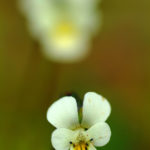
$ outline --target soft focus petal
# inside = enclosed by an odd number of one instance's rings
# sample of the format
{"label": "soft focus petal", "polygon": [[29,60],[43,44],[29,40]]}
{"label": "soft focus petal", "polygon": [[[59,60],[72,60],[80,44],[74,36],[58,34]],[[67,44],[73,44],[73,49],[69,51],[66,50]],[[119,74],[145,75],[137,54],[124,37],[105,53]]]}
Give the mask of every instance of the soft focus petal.
{"label": "soft focus petal", "polygon": [[111,109],[109,102],[104,98],[100,95],[97,94],[93,92],[89,92],[85,95],[83,105],[83,117],[82,124],[83,126],[88,128],[89,127],[90,127],[95,124],[99,122],[105,122],[109,115],[110,115]]}
{"label": "soft focus petal", "polygon": [[42,46],[44,47],[43,52],[44,55],[49,59],[49,58],[53,60],[54,61],[66,63],[67,62],[76,62],[81,60],[86,57],[89,53],[89,50],[91,45],[89,37],[89,35],[81,35],[81,32],[79,35],[70,37],[66,35],[67,36],[62,37],[58,37],[58,40],[55,36],[55,39],[54,36],[46,36],[42,37],[41,42]]}
{"label": "soft focus petal", "polygon": [[73,97],[69,96],[65,96],[67,97],[64,97],[60,99],[50,106],[49,110],[48,108],[47,117],[48,121],[57,128],[68,128],[72,129],[77,127],[79,123],[78,120],[78,116],[77,105],[76,101]]}
{"label": "soft focus petal", "polygon": [[[27,17],[28,21],[28,26],[30,33],[34,38],[40,42],[42,51],[44,55],[47,58],[57,62],[66,63],[70,63],[80,61],[85,58],[89,53],[90,48],[91,50],[91,38],[97,33],[102,21],[101,22],[101,17],[96,7],[99,0],[62,0],[24,0],[19,0],[19,7],[23,14]],[[61,26],[61,22],[69,23],[72,27],[67,30],[63,30],[63,33],[59,30],[57,26]],[[87,7],[82,7],[85,6]]]}
{"label": "soft focus petal", "polygon": [[74,132],[68,129],[62,128],[58,128],[60,129],[56,129],[52,134],[52,143],[53,147],[57,150],[69,150],[70,144],[71,140],[72,142],[72,137],[74,136]]}
{"label": "soft focus petal", "polygon": [[[69,5],[71,6],[69,7],[76,7],[79,11],[81,8],[85,10],[93,9],[93,7],[97,5],[99,3],[100,3],[101,0],[70,0],[72,1],[68,0],[67,0]],[[82,7],[85,6],[87,7]]]}
{"label": "soft focus petal", "polygon": [[109,125],[106,123],[98,123],[96,124],[90,128],[90,129],[86,131],[88,136],[88,140],[91,140],[93,142],[94,146],[103,146],[109,142],[111,135],[111,131]]}
{"label": "soft focus petal", "polygon": [[27,17],[28,21],[29,30],[32,36],[38,39],[44,34],[42,33],[48,32],[49,28],[51,28],[52,25],[55,20],[57,14],[56,11],[56,7],[55,9],[53,4],[52,6],[52,1],[46,0],[19,0],[19,7],[23,14]]}

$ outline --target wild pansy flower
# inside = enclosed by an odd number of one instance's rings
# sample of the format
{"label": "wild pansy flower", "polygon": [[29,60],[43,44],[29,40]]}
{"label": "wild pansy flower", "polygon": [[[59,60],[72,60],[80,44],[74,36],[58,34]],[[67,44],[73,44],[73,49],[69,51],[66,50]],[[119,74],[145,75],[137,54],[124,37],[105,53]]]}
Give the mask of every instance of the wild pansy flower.
{"label": "wild pansy flower", "polygon": [[52,134],[52,135],[51,139],[53,147],[57,150],[96,150],[95,146],[96,147],[100,147],[103,146],[109,142],[111,135],[111,131],[109,125],[105,122],[109,115],[110,115],[111,109],[109,102],[103,97],[94,92],[89,92],[85,94],[83,103],[82,114],[82,119],[83,120],[79,121],[77,103],[75,98],[71,96],[66,96],[53,103],[48,110],[47,114],[47,118],[50,123],[57,128]]}
{"label": "wild pansy flower", "polygon": [[100,14],[97,9],[97,4],[98,0],[19,0],[19,5],[21,10],[26,17],[28,21],[28,25],[30,32],[34,38],[38,40],[42,47],[42,51],[45,56],[55,61],[62,62],[72,62],[79,61],[87,55],[90,48],[91,43],[91,39],[97,32],[100,26],[101,22],[101,18]]}

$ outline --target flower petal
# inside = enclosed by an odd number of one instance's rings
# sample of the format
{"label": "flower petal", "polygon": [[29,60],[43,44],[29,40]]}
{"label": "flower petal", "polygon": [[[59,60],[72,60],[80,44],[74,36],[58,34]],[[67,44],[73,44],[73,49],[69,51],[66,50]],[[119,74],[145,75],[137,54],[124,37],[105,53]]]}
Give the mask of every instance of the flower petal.
{"label": "flower petal", "polygon": [[65,96],[67,97],[64,97],[60,99],[53,104],[52,105],[48,110],[47,115],[47,120],[53,125],[57,128],[68,128],[72,129],[77,127],[79,123],[78,119],[78,115],[77,104],[75,98],[74,98],[70,96]]}
{"label": "flower petal", "polygon": [[93,92],[89,92],[85,94],[83,105],[83,117],[82,124],[83,126],[88,128],[95,124],[99,122],[105,122],[109,115],[110,115],[111,109],[109,102],[104,98],[100,95],[97,94]]}
{"label": "flower petal", "polygon": [[109,141],[111,136],[111,131],[109,125],[106,123],[97,123],[88,130],[86,132],[88,136],[88,139],[86,140],[91,140],[94,146],[102,146],[106,145]]}
{"label": "flower petal", "polygon": [[56,129],[52,134],[52,143],[53,147],[57,150],[69,150],[70,146],[70,142],[71,142],[74,135],[74,132],[68,129],[62,128],[58,128],[60,129]]}
{"label": "flower petal", "polygon": [[91,143],[88,148],[88,150],[96,150],[96,149]]}

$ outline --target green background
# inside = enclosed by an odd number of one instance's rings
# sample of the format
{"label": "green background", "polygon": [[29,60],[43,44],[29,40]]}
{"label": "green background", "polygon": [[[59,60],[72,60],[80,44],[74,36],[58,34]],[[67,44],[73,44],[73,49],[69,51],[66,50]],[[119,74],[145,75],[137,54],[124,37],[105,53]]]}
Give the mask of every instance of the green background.
{"label": "green background", "polygon": [[45,59],[41,53],[39,43],[33,39],[28,32],[26,24],[26,20],[18,10],[16,1],[12,0],[0,0],[0,150],[47,150],[52,149],[50,142],[51,136],[51,132],[54,128],[46,121],[46,112],[51,103],[58,99],[62,95],[68,92],[76,92],[82,98],[87,91],[94,91],[106,97],[110,102],[112,106],[112,112],[108,122],[112,131],[112,137],[109,144],[99,149],[104,150],[133,150],[150,149],[150,61],[150,0],[103,0],[101,7],[103,14],[103,26],[101,31],[96,38],[93,39],[91,52],[89,56],[81,62],[72,64],[57,64]]}

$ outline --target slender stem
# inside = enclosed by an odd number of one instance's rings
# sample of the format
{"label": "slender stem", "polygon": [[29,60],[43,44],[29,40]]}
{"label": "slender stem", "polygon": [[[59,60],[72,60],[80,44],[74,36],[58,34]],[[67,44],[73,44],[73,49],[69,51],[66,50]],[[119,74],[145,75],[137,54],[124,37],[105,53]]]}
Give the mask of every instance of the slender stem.
{"label": "slender stem", "polygon": [[[38,54],[39,45],[36,43],[35,43],[33,52],[32,50],[28,59],[28,63],[25,69],[20,86],[19,93],[19,97],[18,99],[26,100],[30,101],[30,97],[31,98],[33,98],[31,102],[30,103],[30,105],[35,105],[34,107],[40,107],[45,112],[50,104],[57,98],[57,94],[59,87],[60,83],[60,78],[62,74],[62,64],[46,61],[43,58],[42,59],[40,54]],[[35,87],[36,85],[40,86],[38,84],[38,80],[40,80],[40,76],[46,79],[41,79],[42,81],[41,88],[43,88],[41,91],[40,89]],[[46,74],[40,75],[39,74],[39,73],[43,73],[40,67],[44,67],[44,69]],[[44,66],[43,65],[43,59],[44,61]],[[38,79],[37,81],[35,80]],[[29,85],[32,84],[34,85]],[[36,93],[39,92],[41,93]],[[43,84],[44,82],[44,86]]]}
{"label": "slender stem", "polygon": [[48,97],[45,99],[47,99],[46,101],[46,105],[48,105],[57,97],[58,87],[59,89],[60,78],[62,74],[61,75],[62,71],[62,65],[57,63],[52,63],[51,68],[51,72],[50,81],[49,81],[47,86],[49,87],[47,87],[48,93]]}
{"label": "slender stem", "polygon": [[37,69],[38,71],[38,66],[40,63],[40,58],[37,52],[37,51],[39,47],[37,43],[35,41],[34,45],[34,49],[30,52],[29,52],[30,54],[28,58],[28,62],[24,68],[24,72],[22,78],[22,82],[20,84],[20,90],[19,88],[20,92],[19,91],[20,95],[19,95],[21,99],[24,98],[28,97],[26,95],[28,91],[25,91],[29,89],[28,87],[34,75],[36,75]]}

